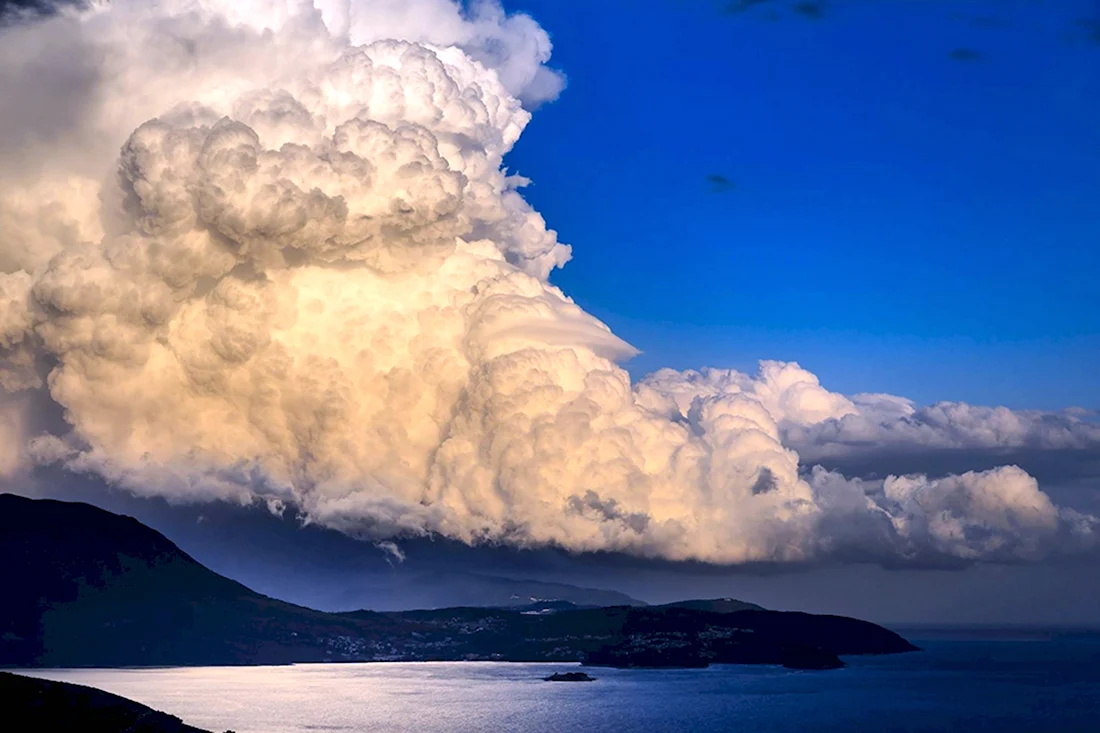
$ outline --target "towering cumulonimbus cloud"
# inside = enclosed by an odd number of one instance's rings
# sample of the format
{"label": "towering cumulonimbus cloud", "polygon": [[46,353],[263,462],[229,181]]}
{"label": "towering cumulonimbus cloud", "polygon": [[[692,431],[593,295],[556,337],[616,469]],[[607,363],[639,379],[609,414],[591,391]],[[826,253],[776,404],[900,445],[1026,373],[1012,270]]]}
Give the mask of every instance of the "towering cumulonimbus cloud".
{"label": "towering cumulonimbus cloud", "polygon": [[571,254],[518,192],[527,181],[504,171],[503,160],[538,105],[560,92],[564,77],[547,67],[550,39],[533,20],[484,1],[464,10],[449,0],[253,0],[114,0],[0,30],[0,124],[0,244],[0,475],[17,475],[35,464],[58,463],[146,494],[187,501],[221,499],[295,506],[313,521],[382,543],[401,535],[437,533],[470,543],[488,541],[720,563],[810,561],[832,557],[883,562],[1019,560],[1093,544],[1098,519],[1054,505],[1031,476],[1014,466],[958,475],[850,479],[799,460],[873,444],[1099,446],[1100,430],[1085,415],[1023,413],[947,404],[920,409],[899,397],[833,394],[795,363],[764,362],[756,377],[732,371],[659,372],[634,385],[618,363],[635,351],[548,281]]}

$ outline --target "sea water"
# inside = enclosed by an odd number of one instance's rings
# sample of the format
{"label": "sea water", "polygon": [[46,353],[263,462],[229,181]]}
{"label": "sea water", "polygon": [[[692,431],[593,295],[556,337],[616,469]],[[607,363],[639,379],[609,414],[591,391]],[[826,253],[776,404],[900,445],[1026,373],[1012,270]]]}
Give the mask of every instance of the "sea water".
{"label": "sea water", "polygon": [[541,680],[550,673],[577,668],[564,664],[436,663],[319,664],[274,667],[222,667],[151,669],[74,669],[26,671],[34,676],[94,686],[178,716],[189,724],[220,733],[301,733],[323,731],[695,731],[884,733],[894,731],[996,731],[1000,733],[1100,733],[1100,636],[1023,639],[921,639],[909,636],[925,650],[903,655],[847,658],[847,669],[803,673],[770,666],[716,666],[700,670],[635,670],[589,669],[596,682],[552,683]]}

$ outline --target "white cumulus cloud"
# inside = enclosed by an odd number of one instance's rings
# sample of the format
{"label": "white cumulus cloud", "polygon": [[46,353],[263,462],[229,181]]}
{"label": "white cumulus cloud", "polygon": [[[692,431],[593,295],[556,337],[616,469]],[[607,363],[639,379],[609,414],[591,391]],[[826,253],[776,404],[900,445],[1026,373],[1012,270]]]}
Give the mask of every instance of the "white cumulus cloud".
{"label": "white cumulus cloud", "polygon": [[[482,1],[464,9],[449,0],[290,1],[117,0],[0,30],[0,97],[13,101],[0,116],[12,131],[0,145],[0,476],[39,462],[97,474],[135,492],[186,501],[225,499],[295,506],[312,520],[395,549],[394,536],[438,533],[467,542],[492,541],[721,563],[811,561],[834,556],[883,562],[1021,560],[1091,544],[1098,520],[1054,505],[1028,474],[1014,467],[942,477],[899,476],[868,482],[815,468],[804,459],[880,445],[1023,445],[1056,448],[1100,445],[1095,424],[1075,413],[1041,414],[946,404],[921,409],[895,396],[833,394],[796,363],[763,362],[757,376],[724,370],[660,371],[635,385],[618,363],[636,352],[548,281],[571,254],[517,191],[523,181],[502,165],[537,105],[560,92],[564,77],[548,68],[550,39],[534,20]],[[49,401],[61,409],[66,427],[28,427],[26,406]]]}

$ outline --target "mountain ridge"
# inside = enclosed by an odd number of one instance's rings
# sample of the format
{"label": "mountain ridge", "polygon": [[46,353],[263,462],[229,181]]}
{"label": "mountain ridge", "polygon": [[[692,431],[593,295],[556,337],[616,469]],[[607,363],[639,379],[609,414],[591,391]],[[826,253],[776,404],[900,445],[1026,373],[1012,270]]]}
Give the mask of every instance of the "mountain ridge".
{"label": "mountain ridge", "polygon": [[[0,607],[0,664],[10,666],[116,666],[266,664],[331,661],[412,661],[435,660],[578,661],[619,666],[703,666],[712,662],[784,663],[784,659],[809,659],[814,664],[833,664],[834,655],[907,651],[915,648],[893,632],[855,619],[774,612],[728,598],[659,607],[619,605],[583,608],[543,603],[523,609],[466,607],[393,612],[362,610],[328,614],[261,595],[204,567],[163,535],[133,519],[83,504],[0,495],[0,556],[16,559],[0,565],[0,585],[8,590],[9,602]],[[794,645],[818,650],[825,658],[791,654]]]}

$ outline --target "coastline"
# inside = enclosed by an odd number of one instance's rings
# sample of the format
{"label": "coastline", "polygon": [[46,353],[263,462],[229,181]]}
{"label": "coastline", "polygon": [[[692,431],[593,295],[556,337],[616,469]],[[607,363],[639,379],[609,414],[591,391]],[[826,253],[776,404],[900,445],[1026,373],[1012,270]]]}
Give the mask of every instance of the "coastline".
{"label": "coastline", "polygon": [[[881,724],[903,714],[910,733],[932,733],[975,718],[1005,724],[1004,733],[1025,733],[1038,729],[1074,733],[1095,731],[1094,708],[1086,696],[1100,681],[1094,660],[1096,644],[1070,640],[1043,644],[1010,641],[929,643],[922,654],[849,657],[846,669],[828,672],[791,671],[776,665],[714,665],[705,669],[588,669],[597,682],[563,686],[544,681],[552,672],[583,671],[578,664],[481,662],[347,663],[109,670],[32,669],[25,674],[97,687],[170,713],[201,729],[245,733],[310,733],[322,725],[373,733],[410,733],[439,729],[475,733],[508,729],[507,722],[523,721],[526,730],[669,730],[723,729],[721,722],[735,720],[745,731],[859,733],[900,729]],[[959,680],[968,681],[963,695]]]}

